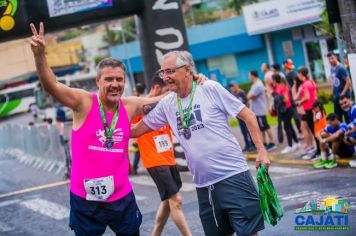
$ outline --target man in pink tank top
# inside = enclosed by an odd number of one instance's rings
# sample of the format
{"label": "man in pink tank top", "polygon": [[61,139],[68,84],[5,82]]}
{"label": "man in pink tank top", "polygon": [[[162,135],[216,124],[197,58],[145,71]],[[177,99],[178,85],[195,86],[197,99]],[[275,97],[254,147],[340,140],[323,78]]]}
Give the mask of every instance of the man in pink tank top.
{"label": "man in pink tank top", "polygon": [[150,98],[146,97],[131,97],[121,98],[125,84],[125,66],[121,61],[111,58],[104,59],[98,64],[96,82],[99,89],[96,95],[82,89],[70,88],[57,81],[55,76],[48,64],[45,54],[44,25],[40,23],[39,31],[31,24],[32,35],[31,45],[39,77],[43,87],[48,92],[59,102],[73,110],[72,151],[72,165],[70,191],[70,202],[71,206],[70,219],[70,226],[76,235],[102,235],[108,226],[118,235],[138,235],[142,217],[137,205],[128,176],[128,161],[126,157],[128,149],[128,142],[130,135],[130,122],[133,117],[144,114],[159,101],[161,97]]}

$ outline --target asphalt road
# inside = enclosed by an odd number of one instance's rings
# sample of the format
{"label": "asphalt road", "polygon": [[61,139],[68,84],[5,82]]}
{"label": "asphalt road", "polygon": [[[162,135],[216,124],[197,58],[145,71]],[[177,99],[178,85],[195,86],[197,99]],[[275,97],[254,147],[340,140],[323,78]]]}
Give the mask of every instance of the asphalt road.
{"label": "asphalt road", "polygon": [[[337,168],[330,170],[314,170],[308,165],[280,165],[274,164],[270,171],[275,186],[285,213],[281,221],[274,227],[266,224],[266,229],[258,234],[263,236],[278,235],[356,235],[356,168]],[[55,236],[73,235],[68,226],[69,204],[69,188],[68,181],[63,181],[63,171],[56,175],[55,171],[49,172],[21,163],[16,159],[0,153],[0,235],[9,236],[21,235],[36,236],[48,235]],[[342,198],[351,203],[351,209],[348,216],[351,230],[345,231],[294,231],[295,216],[294,210],[302,206],[304,202],[317,198],[324,198],[328,196],[333,196]],[[154,221],[154,217],[160,201],[157,189],[145,170],[141,169],[138,176],[131,177],[135,194],[143,216],[143,223],[141,227],[141,236],[150,235]],[[183,209],[193,235],[204,235],[199,218],[197,198],[191,175],[187,172],[181,172],[183,182],[182,193],[184,202]],[[26,125],[31,118],[31,114],[23,114],[6,120],[2,120],[1,124],[11,122]],[[169,220],[162,235],[180,235],[175,225]],[[254,162],[249,162],[253,176],[255,175]],[[238,129],[234,129],[237,138],[241,139]],[[114,235],[108,228],[106,235]]]}
{"label": "asphalt road", "polygon": [[[314,170],[307,166],[296,166],[276,165],[271,168],[270,172],[279,196],[282,205],[285,211],[285,215],[276,227],[266,225],[266,229],[259,235],[356,235],[356,182],[356,169],[346,168],[338,168],[330,170]],[[1,155],[0,160],[0,235],[12,236],[23,235],[33,236],[47,235],[56,236],[73,235],[68,226],[69,205],[68,182],[63,182],[62,173],[57,175],[19,163],[16,159]],[[348,231],[294,231],[295,217],[294,210],[305,202],[314,198],[322,198],[330,195],[343,198],[351,203],[352,207],[349,213],[349,224],[352,228]],[[150,234],[154,221],[155,212],[160,202],[159,196],[155,186],[145,170],[141,169],[138,176],[131,177],[138,204],[143,214],[143,223],[141,227],[141,235],[145,236]],[[189,225],[194,235],[204,235],[198,213],[198,206],[195,189],[189,172],[180,173],[184,182],[182,192],[184,204],[183,208]],[[169,220],[162,235],[180,235],[175,225]],[[254,176],[253,162],[249,162],[250,166]],[[106,235],[114,235],[108,228]],[[15,193],[20,190],[24,191]]]}

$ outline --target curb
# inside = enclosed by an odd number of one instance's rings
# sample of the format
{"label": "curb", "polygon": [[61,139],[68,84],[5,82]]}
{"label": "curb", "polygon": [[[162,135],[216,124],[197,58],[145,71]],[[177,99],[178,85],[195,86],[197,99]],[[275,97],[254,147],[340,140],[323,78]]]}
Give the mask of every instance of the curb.
{"label": "curb", "polygon": [[[284,164],[299,165],[310,165],[314,162],[312,162],[308,160],[302,160],[280,159],[273,155],[269,155],[269,158],[271,161],[272,162],[280,164]],[[353,159],[350,158],[345,158],[341,159],[338,159],[336,160],[339,166],[349,166],[349,162]],[[245,154],[245,158],[248,160],[255,160],[257,155],[258,154]]]}

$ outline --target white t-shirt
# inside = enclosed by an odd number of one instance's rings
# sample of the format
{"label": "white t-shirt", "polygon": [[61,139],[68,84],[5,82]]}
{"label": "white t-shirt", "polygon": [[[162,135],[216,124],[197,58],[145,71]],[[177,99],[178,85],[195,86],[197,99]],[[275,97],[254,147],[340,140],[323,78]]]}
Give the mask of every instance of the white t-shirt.
{"label": "white t-shirt", "polygon": [[[171,93],[164,97],[155,108],[143,119],[144,123],[152,129],[157,129],[168,123],[182,146],[185,153],[189,169],[193,175],[193,179],[198,188],[208,186],[249,169],[240,147],[228,124],[228,115],[235,117],[245,106],[241,102],[218,83],[214,81],[207,81],[202,85],[197,85],[192,105],[190,123],[190,127],[192,135],[188,141],[183,135],[183,128],[181,123],[177,106],[177,93]],[[181,99],[183,110],[185,115],[190,99],[189,95],[185,98]]]}

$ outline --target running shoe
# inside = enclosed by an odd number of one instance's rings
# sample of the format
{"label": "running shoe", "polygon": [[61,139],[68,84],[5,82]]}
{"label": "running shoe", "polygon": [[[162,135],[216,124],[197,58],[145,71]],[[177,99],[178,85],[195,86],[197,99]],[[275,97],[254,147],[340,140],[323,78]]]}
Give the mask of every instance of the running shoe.
{"label": "running shoe", "polygon": [[314,146],[311,146],[304,148],[302,154],[303,155],[312,154],[316,151],[315,150]]}
{"label": "running shoe", "polygon": [[317,169],[324,168],[326,163],[326,161],[322,160],[320,160],[320,161],[313,164],[313,167]]}
{"label": "running shoe", "polygon": [[356,160],[351,160],[349,163],[350,167],[356,167]]}
{"label": "running shoe", "polygon": [[321,155],[316,152],[312,155],[306,155],[301,158],[304,160],[309,160],[314,161],[319,160],[321,159]]}
{"label": "running shoe", "polygon": [[288,146],[284,148],[281,152],[281,154],[286,154],[292,152],[292,147]]}
{"label": "running shoe", "polygon": [[337,167],[337,163],[336,160],[332,160],[327,162],[326,162],[324,166],[324,168],[329,169],[331,169]]}
{"label": "running shoe", "polygon": [[307,155],[303,155],[302,158],[304,160],[310,160],[314,157],[312,155],[306,154]]}
{"label": "running shoe", "polygon": [[300,143],[293,143],[292,147],[292,151],[294,151],[300,148],[301,144],[300,146]]}
{"label": "running shoe", "polygon": [[277,149],[277,147],[274,143],[270,143],[266,145],[266,149],[269,151],[271,151]]}

